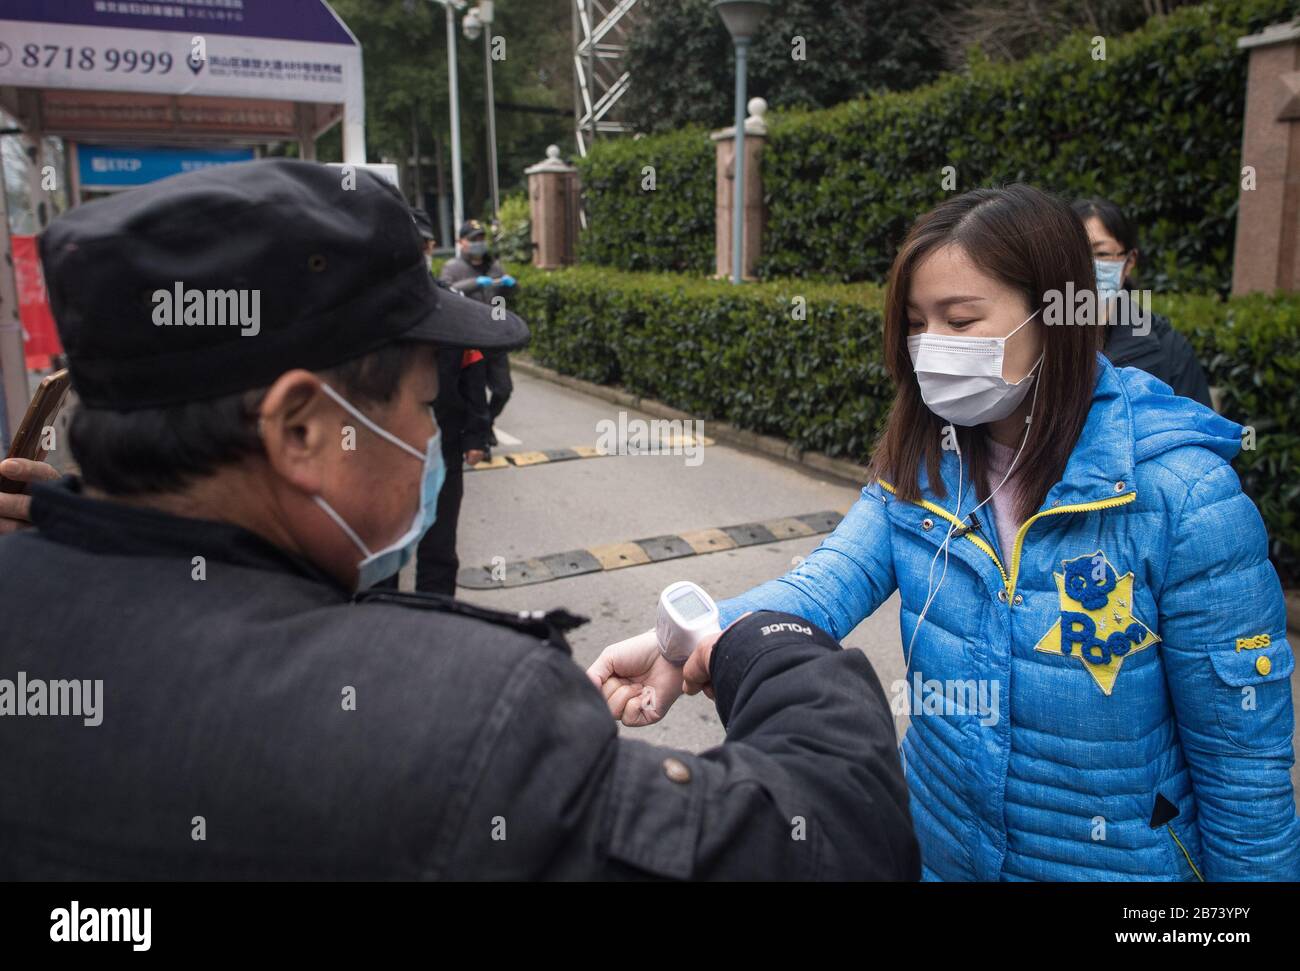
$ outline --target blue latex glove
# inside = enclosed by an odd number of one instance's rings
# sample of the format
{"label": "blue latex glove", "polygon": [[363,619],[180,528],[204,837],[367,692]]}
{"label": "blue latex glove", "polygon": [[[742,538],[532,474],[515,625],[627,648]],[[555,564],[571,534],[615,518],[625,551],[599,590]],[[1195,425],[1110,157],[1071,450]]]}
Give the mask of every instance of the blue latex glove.
{"label": "blue latex glove", "polygon": [[516,284],[516,280],[513,276],[505,275],[500,279],[500,283],[507,288],[513,288]]}
{"label": "blue latex glove", "polygon": [[481,288],[492,286],[495,282],[491,276],[485,275],[481,275],[476,278],[477,285]]}

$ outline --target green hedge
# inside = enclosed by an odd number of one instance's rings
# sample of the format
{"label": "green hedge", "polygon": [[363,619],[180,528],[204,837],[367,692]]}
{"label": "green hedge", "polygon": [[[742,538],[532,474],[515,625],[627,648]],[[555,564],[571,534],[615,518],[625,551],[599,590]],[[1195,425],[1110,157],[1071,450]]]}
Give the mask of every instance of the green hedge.
{"label": "green hedge", "polygon": [[[1013,64],[980,63],[922,89],[849,102],[830,110],[771,114],[763,168],[768,217],[760,277],[812,276],[843,280],[883,280],[898,243],[917,216],[951,194],[942,185],[944,165],[956,168],[956,190],[1023,180],[1067,196],[1104,195],[1123,205],[1139,227],[1143,251],[1143,284],[1152,290],[1227,291],[1238,197],[1246,54],[1236,49],[1236,38],[1296,14],[1295,0],[1222,0],[1177,10],[1128,35],[1106,38],[1106,60],[1094,60],[1088,34],[1072,34],[1050,52]],[[687,130],[666,137],[599,142],[581,166],[590,228],[585,237],[582,259],[627,270],[664,269],[711,273],[714,211],[712,144],[701,130]],[[642,164],[655,164],[661,178],[655,194],[638,189]]]}
{"label": "green hedge", "polygon": [[[584,266],[550,273],[529,269],[521,271],[516,307],[533,328],[532,358],[557,371],[602,384],[615,384],[701,417],[788,439],[800,447],[865,462],[884,420],[894,392],[881,358],[882,290],[872,285],[844,285],[785,280],[736,287],[721,281],[669,274],[630,274]],[[1300,430],[1293,416],[1295,390],[1300,387],[1300,298],[1247,297],[1223,302],[1213,295],[1171,295],[1157,298],[1155,310],[1168,315],[1193,344],[1222,395],[1225,415],[1257,430],[1257,449],[1242,453],[1235,466],[1264,515],[1278,568],[1293,581],[1300,581]],[[797,296],[806,300],[805,320],[796,318]]]}
{"label": "green hedge", "polygon": [[[802,448],[861,458],[868,452],[889,400],[889,381],[877,352],[882,324],[880,292],[875,287],[773,282],[735,287],[723,281],[665,274],[631,274],[580,266],[549,274],[529,270],[522,275],[516,308],[529,321],[534,334],[529,353],[539,362],[562,372],[602,384],[618,384],[639,395],[654,397],[695,414],[790,439]],[[797,296],[806,300],[806,319],[796,319]]]}
{"label": "green hedge", "polygon": [[[706,128],[687,128],[671,134],[645,138],[623,138],[598,141],[587,156],[577,162],[588,226],[579,236],[579,261],[600,264],[632,271],[665,271],[711,273],[715,258],[715,150]],[[654,190],[644,189],[646,165],[654,168]]]}
{"label": "green hedge", "polygon": [[1286,578],[1300,585],[1300,424],[1296,417],[1296,395],[1300,387],[1300,297],[1259,294],[1220,301],[1217,297],[1201,295],[1159,295],[1153,302],[1153,309],[1169,317],[1177,329],[1189,339],[1220,397],[1219,408],[1226,417],[1255,430],[1255,448],[1241,451],[1234,463],[1245,490],[1258,505],[1269,530],[1272,558]]}

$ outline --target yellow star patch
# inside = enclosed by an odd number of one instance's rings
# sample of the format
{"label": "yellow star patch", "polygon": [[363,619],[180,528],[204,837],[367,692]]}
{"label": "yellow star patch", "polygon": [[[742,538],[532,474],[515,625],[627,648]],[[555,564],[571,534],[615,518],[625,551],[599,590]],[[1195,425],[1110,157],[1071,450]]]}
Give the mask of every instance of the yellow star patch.
{"label": "yellow star patch", "polygon": [[1121,578],[1100,550],[1093,554],[1062,562],[1066,573],[1055,573],[1061,615],[1052,627],[1035,646],[1035,650],[1057,655],[1066,654],[1079,660],[1105,695],[1110,696],[1124,658],[1161,640],[1132,611],[1134,574],[1130,571]]}

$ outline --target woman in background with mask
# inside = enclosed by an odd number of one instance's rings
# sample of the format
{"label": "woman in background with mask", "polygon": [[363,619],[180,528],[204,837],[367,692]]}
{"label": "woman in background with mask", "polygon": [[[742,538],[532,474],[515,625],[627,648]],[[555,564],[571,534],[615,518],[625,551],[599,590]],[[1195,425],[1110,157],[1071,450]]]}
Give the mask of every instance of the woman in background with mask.
{"label": "woman in background with mask", "polygon": [[[782,610],[808,619],[841,640],[898,589],[911,722],[901,748],[926,878],[952,880],[1293,880],[1300,876],[1300,837],[1290,776],[1293,718],[1285,611],[1263,524],[1229,464],[1240,445],[1241,428],[1134,369],[1116,370],[1101,353],[1103,327],[1044,324],[1045,311],[1068,290],[1093,290],[1093,262],[1087,235],[1068,206],[1030,186],[976,190],[946,202],[918,221],[901,247],[890,274],[882,342],[897,395],[871,462],[872,479],[838,528],[792,572],[719,604],[723,628],[747,611]],[[666,685],[662,669],[628,678],[629,665],[603,655],[592,671],[620,671],[623,684]],[[708,668],[692,661],[684,669],[688,692],[706,687]],[[653,711],[630,722],[658,720],[677,695],[660,690]],[[606,691],[613,702],[631,708],[628,691]]]}
{"label": "woman in background with mask", "polygon": [[1114,310],[1109,320],[1103,352],[1116,367],[1138,367],[1170,385],[1176,393],[1212,407],[1209,386],[1203,369],[1188,341],[1174,329],[1168,318],[1148,311],[1140,320],[1134,312],[1126,320],[1123,305],[1111,301],[1122,293],[1132,309],[1137,307],[1138,296],[1130,288],[1138,257],[1135,232],[1120,208],[1109,200],[1094,198],[1075,201],[1072,209],[1083,222],[1092,248],[1098,293],[1105,300],[1108,313]]}

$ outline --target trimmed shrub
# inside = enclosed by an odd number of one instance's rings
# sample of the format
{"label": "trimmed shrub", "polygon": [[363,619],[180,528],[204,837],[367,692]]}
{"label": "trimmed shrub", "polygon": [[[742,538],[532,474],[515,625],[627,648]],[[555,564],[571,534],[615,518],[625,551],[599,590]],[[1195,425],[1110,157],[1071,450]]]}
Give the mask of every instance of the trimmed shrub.
{"label": "trimmed shrub", "polygon": [[1128,35],[1106,39],[1105,60],[1094,60],[1092,39],[1084,32],[1072,35],[1050,52],[1008,65],[976,63],[967,75],[949,77],[919,92],[851,102],[827,111],[774,116],[763,164],[770,211],[760,275],[823,274],[850,280],[883,278],[906,231],[914,218],[953,193],[943,188],[944,166],[954,166],[957,190],[1024,180],[1068,198],[1101,195],[1117,201],[1140,229],[1143,285],[1156,290],[1228,290],[1238,193],[1246,56],[1236,48],[1236,38],[1294,14],[1294,4],[1283,0],[1232,0],[1181,9]]}
{"label": "trimmed shrub", "polygon": [[[715,150],[706,128],[686,128],[679,132],[653,137],[598,141],[586,157],[576,162],[589,226],[579,237],[579,260],[634,271],[712,272],[715,256]],[[653,168],[654,189],[643,188],[648,179],[647,166]]]}
{"label": "trimmed shrub", "polygon": [[534,329],[530,355],[550,368],[598,383],[619,384],[636,394],[657,398],[692,413],[790,439],[801,448],[860,458],[868,453],[890,399],[889,382],[878,353],[882,323],[880,290],[871,287],[779,281],[735,287],[725,281],[664,274],[633,274],[579,267],[550,273],[531,270],[521,276],[516,307]]}
{"label": "trimmed shrub", "polygon": [[1286,580],[1300,584],[1300,424],[1296,418],[1296,395],[1300,388],[1300,296],[1257,294],[1221,301],[1210,295],[1163,295],[1153,301],[1154,310],[1169,317],[1178,331],[1188,338],[1205,368],[1211,384],[1221,392],[1220,412],[1254,432],[1254,448],[1243,448],[1233,463],[1246,491],[1258,505],[1269,532],[1272,558]]}
{"label": "trimmed shrub", "polygon": [[499,229],[494,241],[494,253],[503,264],[531,263],[533,247],[531,236],[531,210],[527,191],[509,194],[502,199],[499,214]]}

